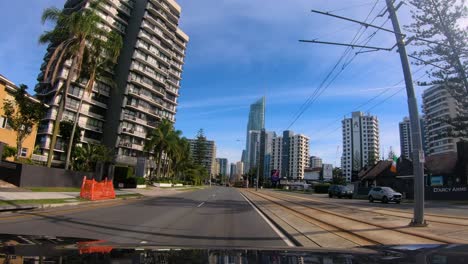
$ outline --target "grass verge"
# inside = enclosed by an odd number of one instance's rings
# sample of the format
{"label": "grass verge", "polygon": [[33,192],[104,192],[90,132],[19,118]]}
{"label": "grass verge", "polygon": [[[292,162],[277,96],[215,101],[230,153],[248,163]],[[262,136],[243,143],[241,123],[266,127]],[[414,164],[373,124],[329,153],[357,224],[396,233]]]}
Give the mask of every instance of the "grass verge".
{"label": "grass verge", "polygon": [[53,204],[64,203],[75,202],[79,200],[77,199],[30,199],[28,200],[2,200],[0,201],[0,205],[4,206],[7,205],[22,205],[29,204],[27,205],[38,204]]}
{"label": "grass verge", "polygon": [[33,192],[80,192],[81,189],[77,187],[28,187],[30,188],[25,188],[32,191]]}

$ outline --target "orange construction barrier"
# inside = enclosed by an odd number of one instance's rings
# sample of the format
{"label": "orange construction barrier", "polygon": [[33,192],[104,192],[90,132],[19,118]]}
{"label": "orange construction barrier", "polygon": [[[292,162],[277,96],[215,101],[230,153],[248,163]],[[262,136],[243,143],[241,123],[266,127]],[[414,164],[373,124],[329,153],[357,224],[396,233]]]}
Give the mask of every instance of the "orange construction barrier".
{"label": "orange construction barrier", "polygon": [[98,241],[81,242],[77,242],[78,249],[80,254],[84,254],[101,253],[107,254],[111,252],[113,248],[111,246],[101,245],[97,245],[100,243],[106,242],[101,240],[96,240]]}
{"label": "orange construction barrier", "polygon": [[84,177],[80,193],[80,197],[84,199],[93,200],[91,201],[97,200],[114,199],[115,197],[115,193],[112,181],[108,181],[107,178],[104,181],[100,182],[95,181],[94,179],[89,180],[88,181],[86,176],[84,176]]}

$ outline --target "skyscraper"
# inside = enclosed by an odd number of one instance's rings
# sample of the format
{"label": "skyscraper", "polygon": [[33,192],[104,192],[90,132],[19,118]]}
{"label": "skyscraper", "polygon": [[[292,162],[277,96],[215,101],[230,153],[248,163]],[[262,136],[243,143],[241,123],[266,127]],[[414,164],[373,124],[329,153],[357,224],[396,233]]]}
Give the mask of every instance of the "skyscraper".
{"label": "skyscraper", "polygon": [[355,179],[352,179],[353,173],[356,177],[358,172],[370,162],[376,162],[379,158],[380,148],[379,125],[378,120],[376,116],[365,115],[361,112],[353,112],[351,118],[346,118],[342,121],[343,147],[343,153],[341,163],[343,174],[348,182]]}
{"label": "skyscraper", "polygon": [[217,163],[219,167],[217,173],[218,174],[224,176],[228,176],[228,160],[225,158],[216,158],[216,163]]}
{"label": "skyscraper", "polygon": [[276,132],[270,132],[263,130],[261,131],[260,142],[260,149],[259,166],[258,166],[260,170],[259,173],[260,177],[261,177],[265,180],[270,178],[271,169],[270,168],[271,157],[273,144],[273,140],[276,136]]}
{"label": "skyscraper", "polygon": [[425,127],[427,156],[431,156],[440,154],[451,153],[455,156],[457,149],[456,145],[462,138],[453,137],[448,135],[447,132],[450,126],[450,125],[443,121],[445,120],[468,114],[468,109],[464,108],[460,99],[465,99],[462,93],[456,92],[453,88],[449,91],[445,85],[435,85],[423,91],[423,111],[425,115]]}
{"label": "skyscraper", "polygon": [[[103,19],[103,28],[119,32],[123,38],[123,45],[117,65],[108,72],[112,74],[113,84],[98,81],[94,86],[90,96],[85,96],[78,124],[85,131],[81,136],[82,143],[103,143],[115,152],[115,162],[119,164],[136,165],[136,156],[143,156],[143,148],[148,132],[154,129],[164,117],[174,123],[181,77],[188,37],[178,26],[181,8],[174,0],[104,0],[99,8],[98,13]],[[60,73],[61,82],[51,87],[48,82],[43,82],[45,67],[57,45],[52,43],[49,47],[43,63],[36,88],[37,97],[51,106],[47,115],[40,125],[37,141],[43,153],[47,154],[50,147],[53,123],[57,115],[58,101],[53,101],[55,91],[66,80],[70,66],[70,61],[65,62]],[[84,84],[75,80],[68,92],[66,106],[63,116],[63,120],[74,120],[77,113],[80,99],[84,92]],[[91,1],[69,0],[65,4],[65,8],[74,12],[89,7]],[[54,148],[54,163],[60,163],[64,158],[64,142],[59,139]]]}
{"label": "skyscraper", "polygon": [[236,164],[235,163],[231,163],[230,166],[230,180],[231,182],[235,181],[235,176],[237,172]]}
{"label": "skyscraper", "polygon": [[244,163],[244,168],[247,172],[250,168],[249,160],[252,155],[251,154],[252,151],[249,136],[250,131],[260,131],[264,129],[265,123],[265,97],[263,97],[258,100],[252,104],[250,106],[249,116],[247,125],[246,138],[246,142],[245,155],[243,155],[242,160]]}
{"label": "skyscraper", "polygon": [[[408,159],[412,159],[412,143],[411,134],[410,121],[408,117],[405,117],[402,122],[399,123],[400,143],[401,156],[403,156]],[[424,144],[425,140],[425,134],[424,129],[425,125],[424,120],[422,117],[420,119],[421,133],[423,144],[423,148],[425,152],[426,148]]]}
{"label": "skyscraper", "polygon": [[250,130],[248,134],[248,140],[249,144],[247,154],[247,167],[246,169],[247,171],[251,169],[258,168],[258,166],[260,155],[260,145],[261,131],[255,130]]}

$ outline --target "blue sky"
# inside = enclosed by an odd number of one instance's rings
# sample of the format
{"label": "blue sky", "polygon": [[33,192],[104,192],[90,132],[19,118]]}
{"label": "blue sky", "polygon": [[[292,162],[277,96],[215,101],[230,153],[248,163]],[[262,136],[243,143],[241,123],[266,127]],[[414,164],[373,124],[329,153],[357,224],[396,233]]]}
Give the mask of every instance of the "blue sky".
{"label": "blue sky", "polygon": [[[227,157],[231,163],[239,160],[244,144],[249,105],[262,95],[266,95],[266,129],[280,133],[288,127],[299,108],[313,92],[346,48],[302,43],[298,39],[315,39],[349,43],[360,26],[348,22],[310,13],[311,8],[333,12],[337,14],[364,20],[376,0],[315,0],[248,0],[177,0],[183,9],[180,26],[191,38],[187,52],[177,116],[176,128],[182,130],[186,137],[194,137],[199,128],[203,128],[208,138],[217,141],[217,157]],[[381,148],[387,153],[391,146],[395,152],[399,153],[398,123],[408,114],[404,90],[383,102],[386,98],[402,88],[401,84],[394,86],[403,79],[398,53],[394,52],[379,51],[359,55],[307,110],[290,129],[296,132],[308,135],[311,139],[310,154],[323,157],[325,162],[339,165],[341,153],[341,119],[359,106],[385,90],[384,94],[368,104],[358,109],[376,115],[380,118]],[[37,38],[45,28],[40,22],[41,11],[48,6],[63,6],[64,0],[18,0],[0,2],[0,10],[4,10],[0,31],[0,73],[16,83],[24,83],[33,89],[46,47],[38,45]],[[389,47],[394,44],[394,36],[380,31],[367,45]],[[407,6],[402,6],[400,17],[401,23],[406,24],[410,22]],[[383,8],[385,1],[378,0],[376,11],[372,14],[371,19]],[[369,29],[362,35],[363,40],[374,31]],[[376,20],[375,24],[383,24],[385,17]],[[418,101],[423,88],[417,87]],[[415,74],[415,79],[424,74],[423,70]],[[414,72],[420,67],[412,66]]]}

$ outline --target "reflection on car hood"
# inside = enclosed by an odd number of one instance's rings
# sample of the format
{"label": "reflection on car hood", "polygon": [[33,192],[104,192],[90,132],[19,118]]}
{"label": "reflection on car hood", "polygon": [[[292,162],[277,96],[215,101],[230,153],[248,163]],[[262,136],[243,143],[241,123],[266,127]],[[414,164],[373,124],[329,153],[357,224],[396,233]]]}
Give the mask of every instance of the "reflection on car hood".
{"label": "reflection on car hood", "polygon": [[161,247],[153,245],[122,245],[88,239],[6,235],[0,235],[0,262],[5,263],[135,263],[389,263],[393,264],[402,263],[468,263],[468,245],[421,245],[364,247],[346,250],[296,248],[253,249],[241,248],[197,248]]}

